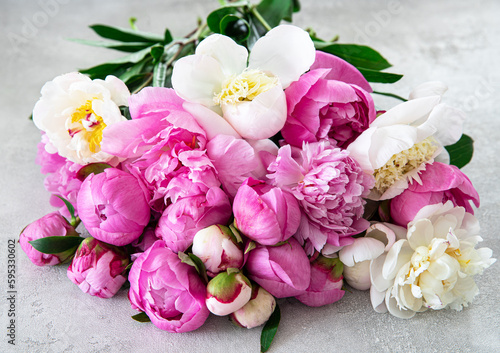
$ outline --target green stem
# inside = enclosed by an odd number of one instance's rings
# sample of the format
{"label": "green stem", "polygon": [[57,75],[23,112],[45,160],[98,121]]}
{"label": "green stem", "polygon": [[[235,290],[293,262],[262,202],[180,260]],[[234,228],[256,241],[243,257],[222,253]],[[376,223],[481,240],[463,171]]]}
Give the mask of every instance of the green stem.
{"label": "green stem", "polygon": [[264,27],[267,31],[270,31],[272,28],[257,10],[256,6],[252,6],[251,8],[251,12],[258,20]]}
{"label": "green stem", "polygon": [[408,100],[404,98],[392,93],[382,92],[374,91],[371,93],[377,94],[394,98],[401,100],[401,101],[405,102]]}

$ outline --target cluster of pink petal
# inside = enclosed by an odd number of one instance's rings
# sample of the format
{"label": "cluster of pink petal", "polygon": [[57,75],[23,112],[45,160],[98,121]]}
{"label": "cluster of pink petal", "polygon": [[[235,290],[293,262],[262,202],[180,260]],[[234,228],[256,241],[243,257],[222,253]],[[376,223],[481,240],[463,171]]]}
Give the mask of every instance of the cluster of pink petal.
{"label": "cluster of pink petal", "polygon": [[46,190],[52,194],[50,201],[51,205],[60,208],[60,213],[66,217],[70,216],[63,201],[55,195],[61,196],[69,201],[76,207],[76,203],[79,190],[82,183],[77,177],[77,173],[82,166],[70,161],[56,153],[51,153],[47,152],[46,147],[48,139],[44,133],[41,141],[38,145],[38,151],[36,159],[36,163],[40,165],[42,174],[47,174],[44,183]]}
{"label": "cluster of pink petal", "polygon": [[363,217],[365,201],[363,200],[373,185],[373,178],[363,172],[356,161],[349,157],[348,152],[332,145],[327,141],[312,143],[304,143],[302,150],[287,145],[281,148],[275,161],[267,168],[272,173],[268,175],[274,185],[290,192],[298,199],[302,212],[301,224],[296,236],[301,242],[306,241],[306,249],[309,254],[313,253],[314,249],[321,251],[328,244],[335,247],[346,245],[352,241],[351,236],[363,231],[370,225]]}

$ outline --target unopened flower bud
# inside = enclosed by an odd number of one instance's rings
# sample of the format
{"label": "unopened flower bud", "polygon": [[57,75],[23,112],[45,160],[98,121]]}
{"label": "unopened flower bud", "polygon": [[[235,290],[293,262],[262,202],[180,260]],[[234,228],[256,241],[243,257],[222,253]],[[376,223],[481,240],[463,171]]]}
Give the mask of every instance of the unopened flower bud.
{"label": "unopened flower bud", "polygon": [[243,264],[243,252],[231,230],[228,227],[220,225],[212,225],[197,232],[194,237],[192,250],[193,254],[200,258],[204,264],[209,275],[213,277],[217,274],[230,268],[241,268]]}
{"label": "unopened flower bud", "polygon": [[225,272],[221,272],[208,283],[206,298],[206,304],[209,310],[214,314],[220,316],[227,315],[243,307],[251,299],[252,291],[252,286],[249,280],[244,275],[239,272],[234,272],[228,271],[231,273]]}
{"label": "unopened flower bud", "polygon": [[242,327],[245,327],[249,329],[262,325],[267,321],[275,309],[276,303],[275,298],[263,288],[255,284],[254,283],[250,301],[241,308],[230,315],[233,322]]}

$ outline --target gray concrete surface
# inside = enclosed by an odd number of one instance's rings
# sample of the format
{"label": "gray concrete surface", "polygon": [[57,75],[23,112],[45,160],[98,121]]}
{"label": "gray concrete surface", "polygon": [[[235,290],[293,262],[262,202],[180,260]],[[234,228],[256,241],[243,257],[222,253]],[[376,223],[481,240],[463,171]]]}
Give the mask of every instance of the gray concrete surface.
{"label": "gray concrete surface", "polygon": [[[216,0],[77,1],[73,0],[1,0],[0,7],[0,147],[0,199],[0,352],[258,352],[260,329],[246,330],[235,327],[225,318],[212,316],[203,327],[193,333],[171,334],[160,330],[149,324],[141,324],[129,319],[133,313],[124,290],[112,299],[105,300],[85,295],[67,279],[65,267],[39,268],[31,264],[21,249],[17,247],[16,347],[7,344],[6,328],[9,324],[7,293],[7,239],[16,238],[25,225],[53,210],[48,202],[49,194],[43,189],[43,178],[34,162],[39,133],[27,118],[39,96],[41,85],[59,74],[90,66],[118,56],[116,52],[90,48],[69,42],[65,38],[95,38],[86,25],[97,23],[126,26],[130,17],[135,16],[141,29],[162,33],[167,25],[175,35],[186,34],[194,26],[197,16],[203,17],[219,5]],[[303,9],[294,22],[301,27],[312,26],[325,38],[339,34],[342,42],[368,43],[386,56],[394,65],[393,71],[406,74],[402,80],[387,90],[406,96],[412,87],[427,80],[442,80],[451,87],[444,100],[467,111],[468,117],[464,131],[476,140],[474,160],[464,169],[478,190],[482,201],[477,215],[482,225],[483,246],[493,248],[495,257],[500,257],[499,177],[500,129],[500,72],[498,67],[500,54],[500,2],[493,0],[350,1],[344,0],[302,0]],[[461,312],[447,311],[421,313],[408,322],[371,310],[368,292],[347,293],[341,302],[321,308],[309,308],[294,300],[281,300],[282,322],[270,352],[500,352],[500,264],[496,263],[477,280],[480,291],[473,304]],[[378,99],[378,106],[386,108],[397,102],[390,99]],[[58,6],[47,7],[48,2]],[[396,12],[393,4],[400,5]]]}

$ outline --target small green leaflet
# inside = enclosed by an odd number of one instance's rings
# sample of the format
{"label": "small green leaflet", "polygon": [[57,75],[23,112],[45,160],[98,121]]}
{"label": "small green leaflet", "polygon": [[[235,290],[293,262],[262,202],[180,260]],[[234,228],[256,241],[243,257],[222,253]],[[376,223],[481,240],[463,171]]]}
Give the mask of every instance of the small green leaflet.
{"label": "small green leaflet", "polygon": [[358,69],[363,75],[367,81],[377,83],[394,83],[400,80],[403,76],[403,75],[384,72],[377,71],[375,70],[371,70],[362,68],[358,68]]}
{"label": "small green leaflet", "polygon": [[334,55],[341,58],[355,66],[355,67],[369,69],[378,71],[386,69],[392,66],[382,55],[375,50],[367,46],[351,44],[339,44],[337,43],[324,46],[324,43],[315,43],[316,47],[320,46],[320,50]]}
{"label": "small green leaflet", "polygon": [[142,323],[149,322],[151,321],[147,314],[144,312],[142,312],[138,314],[132,316],[132,320],[133,318],[134,320]]}
{"label": "small green leaflet", "polygon": [[158,43],[163,41],[164,37],[151,33],[143,32],[131,29],[122,28],[99,24],[89,26],[95,33],[104,38],[124,42],[143,42]]}
{"label": "small green leaflet", "polygon": [[178,252],[178,256],[182,263],[185,263],[191,266],[195,267],[195,268],[200,276],[205,282],[205,284],[208,283],[208,279],[205,266],[204,265],[202,261],[195,255],[191,253],[187,254],[182,252]]}
{"label": "small green leaflet", "polygon": [[77,172],[76,176],[79,180],[83,182],[90,174],[98,174],[102,173],[106,169],[111,168],[111,165],[110,165],[106,163],[91,163],[84,166]]}
{"label": "small green leaflet", "polygon": [[40,252],[47,254],[58,254],[72,249],[76,249],[85,238],[77,236],[52,236],[29,241],[29,242],[33,247]]}
{"label": "small green leaflet", "polygon": [[73,205],[66,199],[59,195],[56,195],[56,197],[57,197],[63,201],[67,208],[69,213],[70,213],[71,219],[69,223],[73,226],[76,226],[76,222],[77,222],[75,215],[75,210]]}
{"label": "small green leaflet", "polygon": [[450,156],[450,164],[461,168],[468,164],[471,160],[473,155],[473,144],[474,142],[472,138],[465,134],[463,134],[459,141],[452,145],[446,146],[445,147],[448,152]]}
{"label": "small green leaflet", "polygon": [[143,49],[150,46],[152,43],[136,42],[122,43],[112,42],[96,41],[92,40],[78,39],[71,38],[67,40],[77,43],[90,46],[101,47],[105,48],[112,49],[124,52],[135,52]]}
{"label": "small green leaflet", "polygon": [[285,19],[286,21],[291,22],[292,18],[292,14],[295,6],[293,0],[262,0],[258,5],[256,9],[270,26],[275,27],[280,24],[281,20]]}
{"label": "small green leaflet", "polygon": [[268,351],[275,336],[278,328],[281,317],[280,311],[277,301],[276,306],[274,312],[273,312],[263,328],[261,335],[261,352],[266,352]]}

